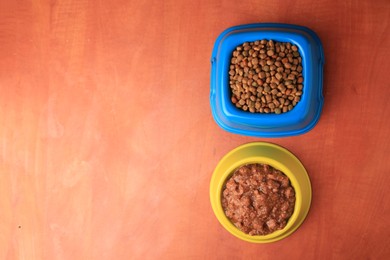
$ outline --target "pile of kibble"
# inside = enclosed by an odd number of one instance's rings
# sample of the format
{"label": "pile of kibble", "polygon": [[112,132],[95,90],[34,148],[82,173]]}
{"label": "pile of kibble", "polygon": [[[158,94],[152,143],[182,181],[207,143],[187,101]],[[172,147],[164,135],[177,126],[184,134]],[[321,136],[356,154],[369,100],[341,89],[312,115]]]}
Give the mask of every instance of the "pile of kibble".
{"label": "pile of kibble", "polygon": [[258,40],[260,41],[248,42],[236,47],[233,52],[229,72],[229,81],[232,92],[231,101],[236,107],[246,111],[262,113],[274,113],[278,114],[290,111],[300,100],[303,91],[302,60],[297,47],[288,42],[278,42],[271,40]]}

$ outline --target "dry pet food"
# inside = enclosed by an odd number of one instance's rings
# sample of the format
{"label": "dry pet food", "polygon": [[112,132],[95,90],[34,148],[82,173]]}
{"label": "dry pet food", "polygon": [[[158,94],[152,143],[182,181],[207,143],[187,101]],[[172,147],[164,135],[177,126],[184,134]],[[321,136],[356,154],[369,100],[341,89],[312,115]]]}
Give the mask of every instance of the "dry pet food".
{"label": "dry pet food", "polygon": [[222,204],[225,214],[237,228],[250,235],[266,235],[278,230],[283,229],[286,225],[288,220],[293,213],[295,204],[295,192],[287,176],[280,171],[266,164],[250,164],[239,167],[227,181],[223,189],[222,196]]}
{"label": "dry pet food", "polygon": [[229,82],[232,93],[231,100],[236,107],[245,111],[263,113],[274,113],[278,114],[290,111],[300,100],[303,92],[302,59],[299,52],[298,47],[288,42],[276,42],[272,40],[259,40],[261,41],[248,42],[236,47],[232,55],[229,71]]}

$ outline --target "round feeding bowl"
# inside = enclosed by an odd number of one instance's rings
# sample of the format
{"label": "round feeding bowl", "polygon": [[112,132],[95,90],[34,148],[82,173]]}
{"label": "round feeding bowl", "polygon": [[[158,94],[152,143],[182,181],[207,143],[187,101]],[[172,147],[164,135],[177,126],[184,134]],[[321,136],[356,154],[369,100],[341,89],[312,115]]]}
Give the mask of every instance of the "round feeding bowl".
{"label": "round feeding bowl", "polygon": [[[323,102],[322,88],[323,80],[323,69],[324,57],[322,45],[317,35],[311,30],[305,27],[294,25],[270,23],[262,24],[251,24],[232,27],[221,33],[214,44],[211,60],[211,71],[210,104],[213,117],[217,124],[223,129],[232,133],[260,137],[281,137],[299,135],[307,132],[315,126],[319,119],[322,110]],[[251,42],[264,39],[282,42],[289,42],[297,46],[301,57],[302,57],[303,91],[300,101],[297,104],[291,111],[280,114],[271,113],[267,114],[261,113],[252,113],[236,108],[231,101],[231,92],[229,84],[229,69],[232,53],[236,47],[246,42]]]}
{"label": "round feeding bowl", "polygon": [[[215,169],[210,182],[210,199],[213,211],[221,224],[226,230],[235,236],[245,241],[256,243],[266,243],[278,241],[290,235],[302,224],[308,213],[310,207],[312,195],[310,180],[304,167],[297,157],[283,147],[274,144],[263,142],[254,142],[239,146],[228,153],[222,158]],[[243,165],[253,163],[258,163],[267,164],[283,172],[289,179],[295,191],[296,197],[294,211],[284,228],[267,235],[261,236],[259,235],[253,236],[246,234],[238,229],[226,216],[222,207],[221,198],[223,187],[227,179],[233,174],[234,170]]]}

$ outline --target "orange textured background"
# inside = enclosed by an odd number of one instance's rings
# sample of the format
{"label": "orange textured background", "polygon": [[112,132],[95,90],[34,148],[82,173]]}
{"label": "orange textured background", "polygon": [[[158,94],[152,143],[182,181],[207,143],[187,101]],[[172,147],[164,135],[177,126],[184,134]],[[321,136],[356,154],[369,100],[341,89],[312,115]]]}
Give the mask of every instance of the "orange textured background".
{"label": "orange textured background", "polygon": [[[192,1],[58,0],[14,1],[0,0],[0,259],[251,259],[384,259],[390,257],[390,192],[390,104],[390,2],[386,0],[372,1],[223,1],[212,0]],[[318,125],[307,134],[296,137],[273,139],[252,138],[230,134],[220,129],[212,119],[209,103],[209,82],[211,49],[216,38],[227,27],[252,22],[279,22],[303,25],[317,31],[325,49],[324,110]],[[247,141],[270,141],[288,148],[302,160],[311,177],[314,196],[311,210],[304,224],[291,236],[277,243],[262,245],[251,244],[238,240],[221,227],[211,209],[208,192],[211,175],[220,158],[231,149]]]}

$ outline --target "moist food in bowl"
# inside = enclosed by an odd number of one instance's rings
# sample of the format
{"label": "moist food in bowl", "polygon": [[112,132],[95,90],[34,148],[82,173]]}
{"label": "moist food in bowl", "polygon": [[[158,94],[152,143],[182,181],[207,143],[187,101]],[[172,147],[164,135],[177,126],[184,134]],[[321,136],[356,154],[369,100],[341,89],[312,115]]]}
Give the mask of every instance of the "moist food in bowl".
{"label": "moist food in bowl", "polygon": [[266,235],[272,233],[277,230],[283,229],[286,225],[288,220],[293,213],[295,204],[295,192],[287,176],[280,171],[266,164],[260,164],[256,163],[240,166],[227,181],[222,192],[222,206],[226,215],[235,226],[245,233],[251,235]]}

